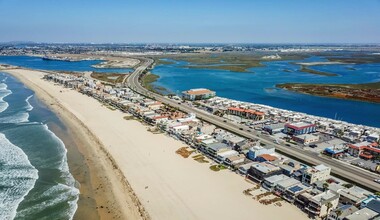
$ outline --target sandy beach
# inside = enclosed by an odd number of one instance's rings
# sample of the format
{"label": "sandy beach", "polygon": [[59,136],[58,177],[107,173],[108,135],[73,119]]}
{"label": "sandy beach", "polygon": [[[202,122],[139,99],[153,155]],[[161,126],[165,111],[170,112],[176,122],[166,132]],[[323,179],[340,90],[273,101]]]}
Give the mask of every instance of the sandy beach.
{"label": "sandy beach", "polygon": [[[90,173],[90,180],[78,179],[79,175],[74,174],[76,178],[81,184],[81,200],[76,219],[84,219],[87,212],[97,210],[101,219],[117,218],[122,219],[139,219],[141,214],[146,218],[157,219],[262,219],[307,219],[306,215],[293,205],[283,202],[281,208],[273,205],[266,206],[243,194],[243,190],[254,187],[242,177],[228,170],[214,172],[209,169],[210,164],[202,164],[195,161],[190,157],[185,159],[174,153],[178,148],[186,146],[181,142],[177,141],[163,134],[154,134],[148,131],[146,126],[134,120],[123,120],[124,113],[110,110],[94,99],[46,81],[42,80],[43,72],[20,69],[6,70],[19,79],[27,86],[36,92],[37,96],[53,110],[71,130],[80,152],[84,157]],[[83,188],[84,183],[88,182],[94,190]],[[92,203],[96,203],[96,207],[92,207]]]}

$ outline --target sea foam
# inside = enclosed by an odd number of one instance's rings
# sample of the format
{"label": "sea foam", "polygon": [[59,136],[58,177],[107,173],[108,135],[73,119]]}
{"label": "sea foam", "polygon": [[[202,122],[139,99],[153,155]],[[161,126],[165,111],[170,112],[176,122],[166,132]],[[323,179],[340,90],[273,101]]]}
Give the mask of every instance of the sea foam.
{"label": "sea foam", "polygon": [[4,83],[0,83],[0,113],[6,110],[9,106],[8,102],[4,101],[3,99],[7,96],[13,93],[11,91],[7,89],[7,85]]}
{"label": "sea foam", "polygon": [[26,109],[28,112],[33,110],[33,106],[30,104],[29,100],[32,96],[33,98],[33,95],[31,95],[27,97],[25,101],[26,101],[27,104]]}
{"label": "sea foam", "polygon": [[34,186],[35,183],[38,178],[38,171],[33,167],[28,159],[27,155],[18,147],[13,144],[8,140],[4,134],[0,133],[0,168],[0,182],[2,183],[2,187],[0,189],[0,219],[13,219],[16,215],[16,211],[18,206],[24,198]]}

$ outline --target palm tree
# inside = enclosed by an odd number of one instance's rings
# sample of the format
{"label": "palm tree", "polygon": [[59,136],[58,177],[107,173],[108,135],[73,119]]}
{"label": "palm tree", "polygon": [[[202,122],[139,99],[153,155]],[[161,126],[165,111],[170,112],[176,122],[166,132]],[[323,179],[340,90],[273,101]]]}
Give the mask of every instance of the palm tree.
{"label": "palm tree", "polygon": [[334,205],[330,202],[329,202],[326,204],[327,210],[325,219],[327,219],[329,215],[330,211],[330,210],[333,206]]}
{"label": "palm tree", "polygon": [[339,209],[335,211],[335,212],[338,217],[342,215],[343,211],[342,213],[342,210]]}

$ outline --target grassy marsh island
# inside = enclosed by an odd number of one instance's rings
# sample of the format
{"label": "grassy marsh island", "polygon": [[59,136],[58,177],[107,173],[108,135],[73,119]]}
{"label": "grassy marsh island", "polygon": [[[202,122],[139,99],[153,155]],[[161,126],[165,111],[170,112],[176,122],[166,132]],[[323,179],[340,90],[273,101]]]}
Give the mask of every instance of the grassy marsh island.
{"label": "grassy marsh island", "polygon": [[309,67],[305,65],[301,65],[300,71],[303,72],[313,74],[327,76],[337,76],[338,74],[326,72],[316,70],[308,68]]}
{"label": "grassy marsh island", "polygon": [[156,82],[160,76],[155,74],[149,73],[146,74],[145,73],[142,79],[142,83],[143,87],[144,87],[149,90],[153,92],[155,92],[161,94],[168,94],[169,92],[166,88],[159,86],[154,85],[154,82]]}
{"label": "grassy marsh island", "polygon": [[125,75],[126,74],[112,73],[107,73],[93,72],[92,74],[91,72],[91,77],[92,77],[99,80],[106,82],[112,83],[114,84],[118,83],[122,83],[123,79]]}
{"label": "grassy marsh island", "polygon": [[277,84],[276,87],[281,88],[292,91],[313,95],[325,97],[331,97],[344,99],[364,101],[378,103],[380,103],[380,82],[374,82],[376,83],[354,84],[311,84],[295,83]]}
{"label": "grassy marsh island", "polygon": [[257,67],[264,66],[261,62],[269,61],[274,60],[293,60],[302,59],[307,56],[300,54],[281,54],[281,57],[277,59],[265,59],[265,54],[239,53],[185,53],[181,54],[176,54],[162,55],[155,58],[158,64],[168,64],[164,62],[169,62],[171,61],[161,59],[169,59],[177,61],[185,61],[189,63],[183,67],[189,68],[200,69],[207,69],[224,70],[236,72],[252,72],[248,70],[253,67]]}

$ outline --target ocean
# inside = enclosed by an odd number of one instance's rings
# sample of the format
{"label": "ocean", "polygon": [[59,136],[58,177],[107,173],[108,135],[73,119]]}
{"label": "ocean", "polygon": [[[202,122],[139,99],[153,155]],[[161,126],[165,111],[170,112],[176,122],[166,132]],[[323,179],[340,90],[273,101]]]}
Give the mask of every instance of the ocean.
{"label": "ocean", "polygon": [[52,123],[59,123],[58,118],[35,98],[33,91],[27,89],[24,85],[14,78],[4,73],[0,73],[0,219],[4,220],[13,219],[71,219],[77,208],[77,201],[79,197],[79,192],[74,179],[69,171],[66,154],[67,152],[64,143],[50,130],[48,125]]}
{"label": "ocean", "polygon": [[[66,147],[62,141],[48,126],[63,131],[65,127],[55,114],[51,111],[35,97],[33,92],[12,76],[0,72],[0,220],[17,219],[72,219],[77,209],[77,202],[79,198],[79,192],[78,185],[69,170]],[[94,60],[73,62],[44,60],[40,57],[20,56],[0,56],[0,63],[20,66],[28,68],[46,70],[79,71],[94,71],[108,73],[127,73],[133,70],[128,68],[106,69],[98,69],[90,66],[102,61]]]}
{"label": "ocean", "polygon": [[221,70],[201,69],[195,69],[183,67],[190,64],[184,61],[174,61],[174,64],[165,64],[156,66],[151,72],[160,76],[154,85],[166,88],[172,93],[180,94],[182,91],[194,88],[207,88],[216,91],[217,96],[248,102],[262,104],[284,109],[335,119],[346,121],[352,123],[376,127],[380,127],[380,104],[365,102],[315,96],[288,91],[274,87],[276,84],[297,82],[300,83],[367,83],[380,81],[380,63],[368,64],[323,65],[309,67],[312,69],[329,72],[338,74],[335,76],[326,76],[300,72],[300,65],[295,64],[295,62],[306,62],[327,61],[324,57],[313,56],[304,60],[282,61],[274,61],[262,62],[266,66],[252,68],[246,73]]}

